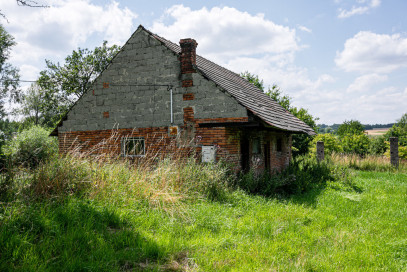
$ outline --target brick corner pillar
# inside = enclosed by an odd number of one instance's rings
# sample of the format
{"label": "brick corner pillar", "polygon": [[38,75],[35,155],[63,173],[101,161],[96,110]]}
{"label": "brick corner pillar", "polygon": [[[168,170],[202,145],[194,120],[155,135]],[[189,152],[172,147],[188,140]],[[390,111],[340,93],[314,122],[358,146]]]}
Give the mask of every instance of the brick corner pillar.
{"label": "brick corner pillar", "polygon": [[196,72],[195,68],[196,64],[196,48],[198,44],[194,39],[188,38],[186,39],[181,39],[179,43],[180,43],[181,50],[180,57],[181,68],[182,80],[182,87],[192,87],[193,85],[193,79],[191,74]]}
{"label": "brick corner pillar", "polygon": [[324,160],[324,142],[320,141],[319,140],[316,144],[316,149],[317,157],[318,161],[320,161]]}
{"label": "brick corner pillar", "polygon": [[398,137],[390,137],[390,159],[391,163],[394,167],[398,168],[399,164],[398,146]]}

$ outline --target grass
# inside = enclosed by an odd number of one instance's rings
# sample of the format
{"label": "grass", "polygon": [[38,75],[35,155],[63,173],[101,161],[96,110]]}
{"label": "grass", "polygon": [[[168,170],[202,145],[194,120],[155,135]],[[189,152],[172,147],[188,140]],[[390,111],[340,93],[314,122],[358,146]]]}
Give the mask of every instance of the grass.
{"label": "grass", "polygon": [[329,156],[328,159],[332,160],[336,164],[334,165],[339,165],[343,167],[351,168],[357,170],[369,171],[392,172],[402,171],[407,172],[407,160],[400,160],[398,169],[396,169],[392,166],[390,162],[390,158],[385,156],[375,155],[367,155],[363,157],[356,154],[338,154],[336,153]]}
{"label": "grass", "polygon": [[0,204],[0,271],[7,271],[360,271],[407,271],[407,207],[407,175],[404,170],[376,172],[355,171],[352,186],[336,181],[329,181],[322,185],[313,187],[305,192],[282,196],[277,194],[272,197],[251,195],[239,189],[229,187],[227,169],[219,165],[200,165],[191,160],[166,160],[143,167],[137,167],[124,161],[104,163],[84,158],[67,157],[55,160],[20,178],[14,189],[14,197]]}

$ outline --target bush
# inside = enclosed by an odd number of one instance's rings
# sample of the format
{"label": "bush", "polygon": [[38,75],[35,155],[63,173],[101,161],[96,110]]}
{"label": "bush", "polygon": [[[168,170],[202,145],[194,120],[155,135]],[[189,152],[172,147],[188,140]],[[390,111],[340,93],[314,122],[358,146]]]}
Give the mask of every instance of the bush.
{"label": "bush", "polygon": [[[399,159],[407,160],[407,146],[398,145],[398,153]],[[387,150],[384,155],[389,158],[390,158],[390,143],[388,142],[386,142],[387,148]]]}
{"label": "bush", "polygon": [[38,166],[40,162],[47,160],[58,152],[58,148],[57,141],[55,138],[49,136],[49,132],[44,129],[38,126],[34,126],[27,130],[24,130],[11,140],[3,147],[3,151],[13,165],[21,165],[30,168],[34,168]]}
{"label": "bush", "polygon": [[319,140],[320,141],[324,142],[324,148],[325,154],[339,153],[343,151],[340,143],[338,139],[332,134],[326,133],[328,134],[319,134],[315,137],[311,143],[310,151],[312,154],[316,154],[316,144]]}
{"label": "bush", "polygon": [[369,148],[369,154],[376,155],[383,155],[385,152],[387,148],[384,137],[378,137],[371,140]]}
{"label": "bush", "polygon": [[309,156],[299,156],[293,159],[289,167],[280,173],[278,173],[271,175],[267,173],[257,177],[252,172],[242,175],[237,182],[238,187],[250,193],[258,194],[267,196],[271,196],[275,194],[286,195],[297,194],[305,192],[313,188],[326,184],[327,181],[337,182],[341,181],[343,184],[348,185],[352,184],[352,180],[348,169],[344,167],[336,166],[327,160],[318,163],[317,158]]}
{"label": "bush", "polygon": [[369,149],[370,141],[368,137],[364,134],[347,134],[342,137],[341,140],[342,147],[344,152],[350,154],[348,153],[353,153],[357,154],[361,156],[364,156],[368,153]]}

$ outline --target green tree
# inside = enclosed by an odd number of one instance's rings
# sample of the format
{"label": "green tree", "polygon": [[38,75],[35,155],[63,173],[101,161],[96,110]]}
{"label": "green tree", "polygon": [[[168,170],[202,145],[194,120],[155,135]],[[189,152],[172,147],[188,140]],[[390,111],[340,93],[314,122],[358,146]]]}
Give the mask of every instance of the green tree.
{"label": "green tree", "polygon": [[58,108],[56,107],[57,103],[55,101],[48,99],[47,91],[40,87],[37,83],[33,83],[30,87],[25,94],[22,95],[21,100],[20,107],[14,113],[24,116],[23,126],[40,125],[46,127],[53,127],[57,120],[58,116]]}
{"label": "green tree", "polygon": [[242,73],[241,72],[241,76],[250,82],[258,88],[264,91],[264,85],[263,80],[259,79],[259,77],[257,75],[249,73],[250,72],[246,71]]}
{"label": "green tree", "polygon": [[13,37],[5,31],[2,25],[0,25],[0,118],[4,118],[5,114],[4,109],[4,102],[7,97],[10,97],[13,101],[18,101],[19,97],[19,78],[18,69],[12,66],[8,61],[12,47],[16,44]]}
{"label": "green tree", "polygon": [[397,123],[392,126],[393,127],[389,129],[384,136],[388,142],[390,137],[398,137],[399,144],[402,146],[407,146],[407,113],[405,113],[397,122]]}
{"label": "green tree", "polygon": [[107,46],[107,41],[104,41],[102,46],[97,47],[93,50],[79,48],[73,51],[71,55],[67,56],[63,65],[46,60],[47,68],[40,73],[40,77],[38,83],[42,90],[46,90],[44,96],[44,101],[48,112],[54,112],[58,117],[52,120],[59,119],[76,100],[89,90],[92,83],[105,69],[109,64],[113,58],[119,51],[120,47],[116,45],[111,46]]}
{"label": "green tree", "polygon": [[[278,86],[274,84],[273,86],[266,91],[263,84],[263,80],[260,80],[258,76],[250,73],[246,71],[240,75],[264,92],[287,110],[291,112],[295,116],[311,127],[315,131],[317,131],[317,127],[316,122],[319,118],[313,116],[309,113],[307,109],[294,107],[291,104],[291,99],[288,95],[284,95]],[[294,156],[306,154],[309,150],[309,145],[313,138],[305,134],[294,134],[292,138],[293,142],[293,154]]]}
{"label": "green tree", "polygon": [[[291,97],[287,95],[284,95],[278,86],[274,84],[271,88],[272,89],[269,88],[266,92],[267,95],[277,102],[287,110],[291,112],[292,113],[297,117],[302,120],[300,117],[294,114],[294,112],[291,111],[291,109],[293,109],[291,105]],[[309,119],[307,115],[306,119]],[[318,118],[315,118],[315,120],[318,120]],[[305,111],[308,113],[306,109]]]}
{"label": "green tree", "polygon": [[359,121],[355,120],[351,120],[349,121],[345,121],[339,126],[337,130],[337,134],[341,137],[345,136],[346,135],[363,134],[365,130],[364,127]]}

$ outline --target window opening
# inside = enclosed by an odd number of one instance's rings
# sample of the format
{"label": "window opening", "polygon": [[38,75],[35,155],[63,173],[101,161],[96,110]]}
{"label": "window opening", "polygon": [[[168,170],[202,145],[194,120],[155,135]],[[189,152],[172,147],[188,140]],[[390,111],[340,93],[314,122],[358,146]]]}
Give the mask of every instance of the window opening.
{"label": "window opening", "polygon": [[277,138],[276,147],[277,152],[282,152],[282,140],[280,137],[278,140]]}
{"label": "window opening", "polygon": [[122,154],[123,156],[132,157],[137,157],[144,156],[145,154],[145,139],[141,137],[133,137],[131,138],[123,138],[122,141]]}
{"label": "window opening", "polygon": [[260,139],[258,138],[254,138],[252,141],[252,153],[255,154],[259,154],[261,153],[260,146]]}

